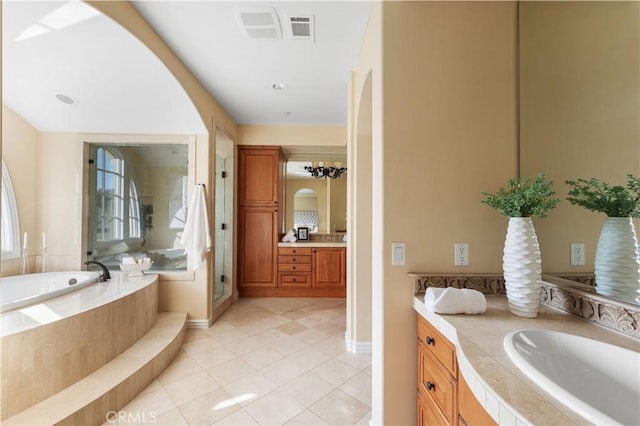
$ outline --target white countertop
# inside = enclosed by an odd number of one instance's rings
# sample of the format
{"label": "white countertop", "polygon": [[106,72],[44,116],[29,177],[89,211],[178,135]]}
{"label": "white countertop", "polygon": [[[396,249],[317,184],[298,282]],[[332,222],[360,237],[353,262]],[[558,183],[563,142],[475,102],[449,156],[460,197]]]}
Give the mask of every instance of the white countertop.
{"label": "white countertop", "polygon": [[153,283],[158,280],[158,275],[154,273],[146,274],[141,277],[135,277],[129,278],[127,273],[116,271],[111,271],[111,280],[94,284],[70,293],[29,306],[13,310],[0,314],[0,336],[10,335],[46,324],[99,307],[127,295],[135,292]]}
{"label": "white countertop", "polygon": [[307,242],[298,242],[294,243],[286,242],[279,242],[277,247],[346,247],[346,242],[339,242],[331,241],[333,242],[321,241],[311,241]]}
{"label": "white countertop", "polygon": [[636,351],[640,351],[640,343],[636,340],[587,322],[572,315],[541,306],[538,317],[534,319],[520,318],[509,313],[506,298],[502,296],[487,296],[487,311],[480,315],[440,315],[428,310],[423,302],[423,295],[416,295],[413,302],[414,310],[431,323],[456,346],[459,371],[464,377],[477,399],[498,424],[503,425],[579,425],[590,424],[587,420],[557,400],[523,374],[515,365],[503,349],[503,339],[509,332],[525,328],[554,330],[578,335],[624,347]]}

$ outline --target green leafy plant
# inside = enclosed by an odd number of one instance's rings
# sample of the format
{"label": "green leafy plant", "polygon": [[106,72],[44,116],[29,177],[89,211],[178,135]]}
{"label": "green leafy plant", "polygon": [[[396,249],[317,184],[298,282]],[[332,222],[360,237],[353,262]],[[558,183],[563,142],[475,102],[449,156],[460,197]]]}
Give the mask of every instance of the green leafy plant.
{"label": "green leafy plant", "polygon": [[547,181],[544,174],[540,174],[535,180],[531,177],[521,180],[517,177],[509,180],[507,184],[507,188],[500,188],[495,194],[483,192],[481,193],[487,197],[482,203],[494,208],[500,212],[503,216],[510,217],[530,217],[534,216],[544,218],[548,212],[554,208],[560,203],[560,199],[552,198],[555,193],[551,188],[554,182]]}
{"label": "green leafy plant", "polygon": [[629,174],[626,187],[621,185],[612,186],[595,178],[586,179],[580,178],[576,180],[566,180],[565,183],[572,186],[566,199],[572,204],[580,206],[592,211],[605,213],[609,217],[629,217],[640,218],[640,177]]}

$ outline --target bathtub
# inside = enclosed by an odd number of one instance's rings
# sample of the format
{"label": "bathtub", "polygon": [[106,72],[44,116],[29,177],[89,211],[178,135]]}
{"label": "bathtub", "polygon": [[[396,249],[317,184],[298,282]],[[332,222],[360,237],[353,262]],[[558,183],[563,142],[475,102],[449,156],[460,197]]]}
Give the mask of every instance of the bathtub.
{"label": "bathtub", "polygon": [[[158,313],[158,274],[152,274],[131,278],[124,272],[112,271],[110,280],[106,282],[95,282],[100,274],[92,272],[69,272],[38,274],[4,278],[0,280],[3,296],[7,287],[17,287],[17,292],[31,280],[40,276],[57,277],[57,281],[77,290],[19,308],[14,307],[0,314],[0,356],[3,376],[0,385],[0,394],[11,396],[0,400],[0,422],[50,397],[99,369],[127,350],[154,326]],[[81,280],[94,283],[81,288],[77,287]],[[78,280],[78,284],[67,285],[71,278]],[[17,299],[34,299],[24,295],[17,295]]]}
{"label": "bathtub", "polygon": [[99,273],[86,271],[67,271],[59,272],[39,273],[0,278],[0,312],[6,312],[15,309],[31,305],[72,292],[93,284],[99,281]]}

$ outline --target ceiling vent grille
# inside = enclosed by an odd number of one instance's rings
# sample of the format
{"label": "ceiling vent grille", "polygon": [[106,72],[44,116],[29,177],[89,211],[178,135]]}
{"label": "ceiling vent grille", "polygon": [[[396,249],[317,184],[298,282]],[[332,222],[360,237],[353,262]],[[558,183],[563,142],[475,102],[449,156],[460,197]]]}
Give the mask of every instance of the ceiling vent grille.
{"label": "ceiling vent grille", "polygon": [[247,9],[236,8],[235,13],[236,19],[244,34],[249,38],[254,39],[277,40],[282,39],[282,32],[279,19],[275,9],[268,7],[245,8]]}
{"label": "ceiling vent grille", "polygon": [[289,26],[291,34],[293,40],[306,40],[315,41],[314,20],[314,15],[298,15],[294,16],[289,16]]}

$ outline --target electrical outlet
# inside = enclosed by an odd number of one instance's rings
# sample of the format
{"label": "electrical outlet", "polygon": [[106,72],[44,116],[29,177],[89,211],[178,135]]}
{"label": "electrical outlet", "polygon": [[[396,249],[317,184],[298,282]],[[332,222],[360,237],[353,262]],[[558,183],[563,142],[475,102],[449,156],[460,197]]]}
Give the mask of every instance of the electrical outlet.
{"label": "electrical outlet", "polygon": [[578,266],[585,265],[585,243],[571,243],[571,266]]}
{"label": "electrical outlet", "polygon": [[467,243],[458,243],[454,245],[454,266],[469,266],[469,248]]}

